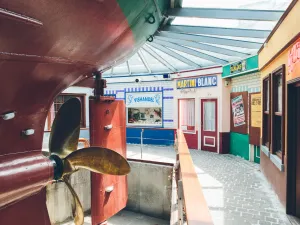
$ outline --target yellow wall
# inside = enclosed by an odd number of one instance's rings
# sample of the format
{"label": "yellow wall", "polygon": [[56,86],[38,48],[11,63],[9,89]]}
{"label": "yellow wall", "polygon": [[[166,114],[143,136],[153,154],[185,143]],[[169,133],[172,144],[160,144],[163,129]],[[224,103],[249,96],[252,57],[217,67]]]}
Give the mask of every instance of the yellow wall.
{"label": "yellow wall", "polygon": [[[297,2],[293,8],[282,22],[271,38],[267,43],[266,45],[259,54],[259,69],[260,69],[266,65],[272,58],[275,55],[291,40],[296,36],[297,36],[300,31],[300,3],[298,0]],[[262,76],[265,76],[265,70],[263,70],[264,75]],[[287,61],[287,56],[286,58],[286,62],[284,62],[286,65]]]}
{"label": "yellow wall", "polygon": [[[263,78],[284,64],[286,65],[286,73],[287,75],[288,53],[290,49],[294,43],[289,46],[279,55],[269,63],[270,60],[279,52],[295,37],[299,34],[300,30],[300,3],[298,0],[293,8],[279,27],[275,32],[267,44],[258,55],[259,63],[259,67],[261,74],[261,86]],[[287,114],[287,103],[285,108],[286,116]],[[287,87],[286,89],[286,104],[287,102]],[[287,153],[288,149],[287,148],[287,142],[285,148]],[[287,118],[286,120],[285,129],[287,125]],[[285,140],[287,135],[287,131],[285,134]],[[265,64],[270,63],[267,65]],[[262,131],[261,134],[262,137]]]}
{"label": "yellow wall", "polygon": [[286,74],[287,72],[288,54],[290,47],[289,47],[271,62],[271,63],[261,70],[261,75],[262,79],[273,71],[275,70],[284,64],[286,65]]}
{"label": "yellow wall", "polygon": [[[288,57],[289,49],[293,46],[293,42],[283,51],[282,50],[287,44],[299,34],[300,30],[300,3],[298,0],[293,8],[282,22],[278,29],[274,33],[266,45],[258,55],[259,63],[259,67],[261,74],[262,79],[261,82],[261,86],[263,78],[284,64],[286,65],[286,69],[287,71]],[[280,172],[269,159],[262,152],[261,159],[261,166],[262,170],[272,185],[279,197],[282,204],[286,206],[286,178],[287,174],[285,169],[284,172]],[[285,156],[282,163],[286,165],[286,157],[288,153],[287,145],[287,141],[285,143]],[[285,111],[287,115],[287,87],[286,90],[286,100]],[[283,52],[275,58],[271,61],[272,58],[281,51]],[[287,128],[287,116],[285,117],[285,128]],[[287,136],[287,132],[285,132],[285,140],[287,140]],[[262,131],[261,134],[262,137]]]}

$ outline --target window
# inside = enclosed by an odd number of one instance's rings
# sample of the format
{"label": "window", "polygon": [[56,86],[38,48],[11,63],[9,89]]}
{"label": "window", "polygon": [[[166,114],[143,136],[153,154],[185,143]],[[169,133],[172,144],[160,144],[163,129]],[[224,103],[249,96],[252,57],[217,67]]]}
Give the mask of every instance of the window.
{"label": "window", "polygon": [[272,86],[273,98],[273,102],[272,107],[273,105],[272,114],[272,135],[273,133],[272,139],[273,141],[272,146],[272,150],[273,154],[277,154],[278,156],[282,157],[283,145],[283,140],[284,138],[283,133],[284,127],[283,120],[283,114],[284,108],[283,110],[284,94],[284,88],[285,82],[283,74],[283,70],[281,67],[280,69],[272,73],[273,84]]}
{"label": "window", "polygon": [[262,130],[263,134],[262,139],[262,144],[267,147],[268,147],[272,154],[275,154],[281,158],[284,154],[284,132],[285,134],[284,125],[284,120],[285,98],[285,65],[274,71],[267,77],[263,81],[263,102],[264,100],[263,109],[263,125]]}
{"label": "window", "polygon": [[195,99],[180,99],[179,102],[179,127],[182,131],[189,132],[195,132]]}
{"label": "window", "polygon": [[203,130],[206,131],[215,131],[216,127],[216,121],[215,112],[216,103],[213,101],[209,102],[204,102],[204,119],[203,123],[204,127]]}
{"label": "window", "polygon": [[269,149],[270,145],[270,120],[270,103],[270,75],[263,80],[263,116],[262,139],[262,144],[268,147]]}
{"label": "window", "polygon": [[126,92],[126,102],[127,122],[127,126],[133,126],[154,127],[163,127],[163,92]]}
{"label": "window", "polygon": [[133,107],[135,108],[132,107],[128,108],[127,109],[127,125],[142,126],[157,126],[161,127],[162,125],[162,109],[161,107],[157,108],[153,107],[138,107],[140,108]]}
{"label": "window", "polygon": [[77,98],[80,100],[81,104],[81,116],[80,127],[82,128],[86,127],[85,120],[85,95],[69,94],[61,94],[55,98],[53,104],[51,105],[47,120],[48,131],[49,130],[51,130],[51,127],[54,120],[55,116],[59,110],[62,105],[67,101],[72,98]]}

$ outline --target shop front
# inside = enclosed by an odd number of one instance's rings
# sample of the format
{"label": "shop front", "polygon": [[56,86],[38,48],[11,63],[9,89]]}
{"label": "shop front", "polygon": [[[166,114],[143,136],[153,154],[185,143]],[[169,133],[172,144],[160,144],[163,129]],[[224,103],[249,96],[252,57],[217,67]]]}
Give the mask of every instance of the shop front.
{"label": "shop front", "polygon": [[225,118],[229,115],[229,107],[225,108],[223,106],[223,102],[229,100],[229,89],[225,87],[224,82],[221,78],[221,67],[179,73],[181,74],[175,78],[174,102],[175,112],[177,112],[177,127],[184,132],[189,149],[198,149],[220,153],[226,153],[228,150],[229,138],[229,124]]}
{"label": "shop front", "polygon": [[108,83],[105,95],[114,95],[117,99],[125,101],[126,107],[126,131],[127,143],[134,144],[170,145],[174,145],[175,133],[173,122],[174,120],[173,107],[173,81],[169,80],[155,81],[137,83],[129,82],[128,83],[124,82],[120,78],[116,81]]}
{"label": "shop front", "polygon": [[223,66],[222,78],[224,79],[227,85],[231,87],[230,100],[227,104],[229,105],[231,113],[230,116],[230,153],[251,161],[258,163],[260,162],[260,138],[261,116],[261,100],[260,75],[258,71],[258,56],[256,55],[237,62]]}
{"label": "shop front", "polygon": [[147,127],[163,127],[163,113],[162,115],[163,107],[163,91],[153,91],[149,92],[126,92],[126,109],[127,127],[134,127],[138,126]]}
{"label": "shop front", "polygon": [[267,178],[272,185],[282,203],[286,208],[287,213],[300,217],[300,137],[300,82],[300,28],[296,22],[300,20],[300,3],[297,1],[293,1],[279,22],[267,40],[265,45],[261,49],[259,53],[259,67],[261,72],[262,94],[263,105],[262,116],[261,143],[261,168]]}

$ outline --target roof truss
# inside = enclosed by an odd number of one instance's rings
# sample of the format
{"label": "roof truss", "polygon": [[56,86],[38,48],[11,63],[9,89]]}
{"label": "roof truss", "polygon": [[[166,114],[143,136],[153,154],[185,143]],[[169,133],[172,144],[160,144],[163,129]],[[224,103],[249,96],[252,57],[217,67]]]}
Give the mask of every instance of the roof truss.
{"label": "roof truss", "polygon": [[166,47],[164,47],[164,46],[157,43],[152,42],[152,43],[148,44],[151,46],[165,53],[166,54],[167,54],[172,57],[178,59],[180,61],[184,62],[184,63],[196,68],[201,67],[201,66],[194,62],[181,55]]}
{"label": "roof truss", "polygon": [[267,21],[275,21],[279,20],[282,15],[285,12],[281,10],[261,10],[239,9],[232,9],[210,8],[172,8],[174,9],[169,9],[167,13],[168,16],[181,17],[191,17],[202,18],[225,19],[248,20]]}
{"label": "roof truss", "polygon": [[200,34],[212,35],[223,36],[239,37],[260,38],[266,38],[270,34],[271,30],[260,30],[250,29],[230,28],[214,27],[198,26],[194,26],[174,25],[168,25],[164,27],[160,30],[165,31],[181,33]]}

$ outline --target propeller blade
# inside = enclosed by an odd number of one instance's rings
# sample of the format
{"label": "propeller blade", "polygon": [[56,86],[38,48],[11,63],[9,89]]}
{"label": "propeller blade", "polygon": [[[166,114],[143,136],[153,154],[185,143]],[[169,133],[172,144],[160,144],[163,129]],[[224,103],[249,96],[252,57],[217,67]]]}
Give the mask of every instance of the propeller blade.
{"label": "propeller blade", "polygon": [[71,173],[81,168],[87,169],[93,172],[104,174],[115,175],[127,175],[130,171],[130,167],[127,161],[123,156],[116,152],[112,150],[106,148],[96,147],[91,147],[87,148],[83,148],[73,152],[64,159],[64,175]]}
{"label": "propeller blade", "polygon": [[64,158],[72,152],[77,150],[80,129],[81,111],[81,105],[80,101],[76,98],[72,98],[64,103],[60,108],[55,117],[52,127],[49,142],[49,152],[57,154],[60,158]]}
{"label": "propeller blade", "polygon": [[68,177],[64,177],[63,180],[69,189],[74,199],[75,205],[75,210],[73,207],[73,211],[74,221],[75,225],[83,225],[84,221],[84,211],[78,196],[75,191],[70,184],[68,180]]}

